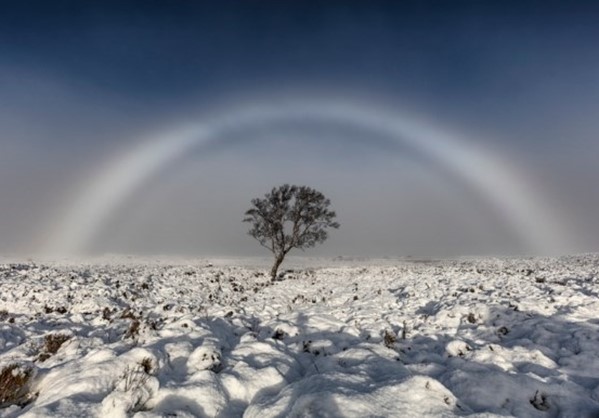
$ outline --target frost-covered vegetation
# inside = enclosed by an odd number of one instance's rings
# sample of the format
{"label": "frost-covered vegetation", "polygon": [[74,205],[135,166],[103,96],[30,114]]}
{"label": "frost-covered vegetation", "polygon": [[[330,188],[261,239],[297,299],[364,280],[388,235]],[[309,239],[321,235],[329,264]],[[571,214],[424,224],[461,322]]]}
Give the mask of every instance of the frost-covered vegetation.
{"label": "frost-covered vegetation", "polygon": [[580,417],[599,416],[599,256],[589,255],[551,259],[488,259],[441,261],[328,262],[328,267],[302,265],[272,282],[263,268],[219,261],[178,264],[135,262],[39,264],[0,264],[0,416],[202,417],[377,416],[393,417],[454,416]]}

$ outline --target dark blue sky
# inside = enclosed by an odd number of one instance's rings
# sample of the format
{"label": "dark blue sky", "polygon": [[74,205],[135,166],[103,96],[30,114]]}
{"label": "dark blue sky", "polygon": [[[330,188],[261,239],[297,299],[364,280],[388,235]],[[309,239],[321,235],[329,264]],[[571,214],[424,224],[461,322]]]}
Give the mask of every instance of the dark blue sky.
{"label": "dark blue sky", "polygon": [[[247,98],[314,93],[379,101],[390,107],[397,103],[448,127],[474,135],[477,141],[506,152],[558,201],[561,209],[578,219],[578,228],[599,232],[592,214],[599,198],[594,182],[598,174],[593,157],[599,153],[596,116],[599,98],[599,2],[505,1],[413,1],[278,1],[119,1],[4,1],[0,3],[0,125],[3,149],[0,189],[9,198],[0,203],[5,218],[0,220],[0,233],[12,238],[38,218],[41,205],[56,209],[75,179],[96,163],[126,148],[129,137],[140,137],[152,130],[187,120]],[[583,238],[581,248],[594,250],[598,240]]]}
{"label": "dark blue sky", "polygon": [[[532,117],[539,117],[531,107],[564,95],[572,98],[587,95],[589,87],[596,90],[595,76],[598,63],[596,48],[599,31],[597,20],[599,5],[595,2],[445,2],[353,2],[349,1],[297,2],[265,1],[214,2],[188,1],[99,2],[61,1],[3,2],[0,18],[0,56],[4,64],[68,81],[74,88],[83,92],[100,90],[121,97],[135,107],[164,107],[202,97],[208,99],[239,88],[267,86],[306,85],[346,86],[419,100],[431,106],[450,107],[454,112],[481,113],[481,106],[496,118],[504,115],[515,119],[522,110]],[[550,111],[562,113],[571,110],[563,103]]]}

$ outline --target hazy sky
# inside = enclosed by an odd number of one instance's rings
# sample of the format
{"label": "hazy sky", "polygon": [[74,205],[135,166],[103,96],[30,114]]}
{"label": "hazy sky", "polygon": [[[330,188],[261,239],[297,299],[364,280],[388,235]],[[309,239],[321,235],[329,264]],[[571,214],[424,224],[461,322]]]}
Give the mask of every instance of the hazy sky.
{"label": "hazy sky", "polygon": [[[330,197],[342,227],[323,246],[305,253],[311,255],[431,256],[599,251],[599,119],[599,4],[595,2],[530,2],[262,1],[116,1],[0,1],[0,253],[34,254],[64,247],[74,251],[199,255],[259,255],[264,250],[249,237],[241,220],[250,200],[285,182],[311,185]],[[178,132],[191,126],[198,143],[175,152]],[[262,108],[283,109],[284,117],[246,116]],[[325,109],[348,105],[352,110],[340,118]],[[137,160],[154,144],[163,144],[143,163]],[[379,129],[377,116],[395,125],[393,129]],[[96,204],[102,196],[112,196],[109,203]],[[427,129],[452,137],[449,142]],[[303,115],[302,107],[318,114]]]}

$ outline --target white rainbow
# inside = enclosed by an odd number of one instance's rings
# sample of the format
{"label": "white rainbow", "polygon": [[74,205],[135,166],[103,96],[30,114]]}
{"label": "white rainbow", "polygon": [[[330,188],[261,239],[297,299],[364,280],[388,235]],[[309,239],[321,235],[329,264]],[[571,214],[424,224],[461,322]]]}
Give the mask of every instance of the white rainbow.
{"label": "white rainbow", "polygon": [[472,143],[410,117],[388,110],[344,102],[315,100],[283,104],[279,103],[248,106],[234,111],[228,110],[226,115],[203,123],[189,125],[145,142],[130,152],[110,162],[75,198],[62,219],[54,223],[55,228],[43,250],[44,253],[71,255],[85,253],[92,245],[109,218],[128,197],[159,171],[199,145],[225,138],[232,130],[249,129],[267,124],[288,121],[316,121],[345,124],[362,128],[388,137],[412,147],[452,172],[455,176],[481,194],[492,207],[507,220],[531,253],[551,253],[567,245],[567,237],[556,217],[549,214],[549,206],[526,183],[510,163],[487,151],[473,147]]}

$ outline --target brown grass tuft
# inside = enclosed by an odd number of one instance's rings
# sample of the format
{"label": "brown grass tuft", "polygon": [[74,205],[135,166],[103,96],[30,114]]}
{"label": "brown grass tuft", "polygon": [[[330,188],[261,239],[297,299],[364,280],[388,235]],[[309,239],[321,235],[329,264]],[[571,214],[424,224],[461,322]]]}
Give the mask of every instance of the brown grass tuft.
{"label": "brown grass tuft", "polygon": [[58,352],[62,345],[72,337],[66,334],[49,334],[44,337],[44,344],[40,350],[40,353],[37,358],[37,361],[43,362]]}
{"label": "brown grass tuft", "polygon": [[140,365],[145,373],[150,375],[154,373],[155,369],[155,367],[151,358],[149,357],[144,357],[140,363]]}
{"label": "brown grass tuft", "polygon": [[63,344],[71,338],[69,335],[63,334],[49,334],[44,337],[44,352],[51,354],[55,354],[60,348]]}
{"label": "brown grass tuft", "polygon": [[392,349],[393,349],[395,344],[397,340],[397,336],[396,335],[393,331],[385,330],[384,335],[384,344],[387,348]]}
{"label": "brown grass tuft", "polygon": [[29,383],[33,375],[33,369],[29,366],[21,366],[15,363],[6,366],[0,370],[0,407],[5,407],[11,405],[23,405],[29,402],[32,398],[28,390]]}
{"label": "brown grass tuft", "polygon": [[138,319],[133,319],[135,320],[132,320],[130,325],[125,335],[125,338],[135,338],[139,336],[140,329],[141,323]]}

